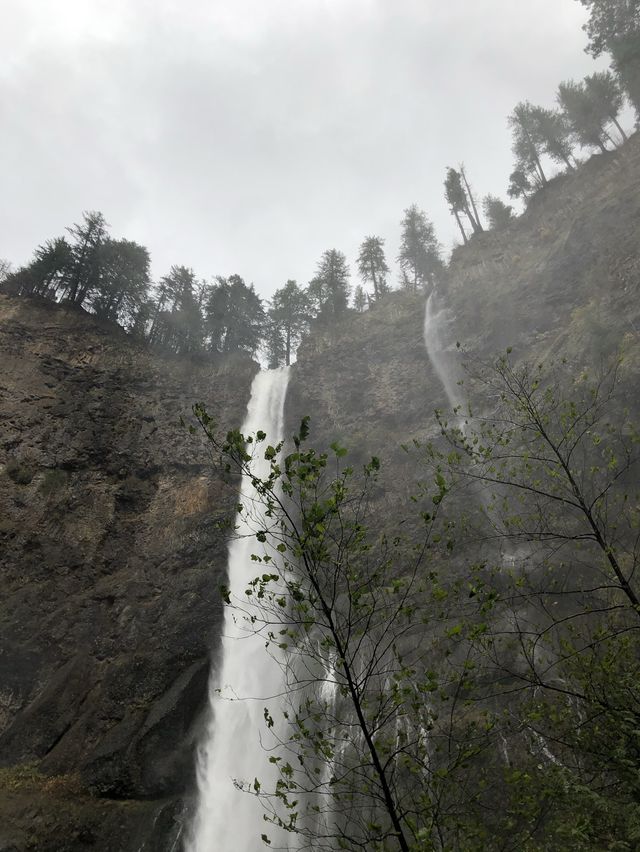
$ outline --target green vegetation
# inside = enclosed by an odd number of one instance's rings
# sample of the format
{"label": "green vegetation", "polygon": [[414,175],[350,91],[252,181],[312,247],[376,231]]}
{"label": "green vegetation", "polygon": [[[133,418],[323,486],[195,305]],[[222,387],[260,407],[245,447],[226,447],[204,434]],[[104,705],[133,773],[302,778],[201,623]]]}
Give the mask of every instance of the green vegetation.
{"label": "green vegetation", "polygon": [[82,783],[79,775],[72,773],[60,775],[46,775],[40,772],[34,764],[20,764],[8,767],[0,767],[0,789],[7,794],[16,793],[31,793],[48,795],[66,798],[73,798],[90,795]]}
{"label": "green vegetation", "polygon": [[622,86],[636,110],[640,115],[640,5],[637,0],[579,0],[589,10],[589,20],[585,27],[589,39],[588,52],[595,57],[609,52],[613,61],[613,68]]}
{"label": "green vegetation", "polygon": [[12,481],[19,485],[27,485],[31,483],[35,474],[35,470],[31,464],[18,458],[13,458],[5,465],[5,472]]}
{"label": "green vegetation", "polygon": [[380,463],[374,457],[360,470],[349,465],[347,450],[335,443],[327,454],[308,448],[309,422],[304,418],[290,453],[281,459],[264,434],[217,436],[214,423],[201,406],[195,411],[229,470],[247,471],[253,452],[270,461],[270,475],[253,481],[266,509],[266,522],[256,527],[256,576],[246,590],[245,602],[225,597],[282,663],[289,698],[265,709],[265,723],[278,731],[281,714],[288,726],[280,751],[271,755],[281,774],[274,789],[264,789],[258,778],[251,789],[263,797],[267,818],[320,848],[406,850],[590,850],[638,848],[640,817],[637,801],[640,652],[640,589],[637,584],[639,511],[636,489],[640,439],[623,406],[618,363],[599,376],[573,375],[563,366],[517,366],[506,355],[493,364],[474,366],[467,379],[474,409],[438,415],[440,441],[414,450],[424,465],[425,483],[411,501],[416,522],[407,523],[409,506],[397,512],[403,522],[394,530],[380,530],[375,502]]}

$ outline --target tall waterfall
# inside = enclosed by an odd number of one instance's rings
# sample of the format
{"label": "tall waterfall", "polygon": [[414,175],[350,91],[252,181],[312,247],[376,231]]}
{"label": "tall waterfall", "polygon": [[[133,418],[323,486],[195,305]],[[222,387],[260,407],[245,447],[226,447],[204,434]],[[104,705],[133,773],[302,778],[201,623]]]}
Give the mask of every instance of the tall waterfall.
{"label": "tall waterfall", "polygon": [[[267,834],[272,842],[271,848],[286,848],[286,839],[272,826],[264,822],[262,802],[256,795],[238,789],[234,781],[252,788],[255,777],[272,789],[275,784],[275,766],[270,763],[267,748],[276,744],[267,740],[269,735],[264,717],[265,706],[273,707],[284,686],[281,666],[265,652],[264,638],[253,632],[242,612],[233,606],[225,609],[220,665],[212,670],[210,681],[210,718],[205,738],[199,749],[197,770],[199,795],[196,814],[185,852],[256,852],[266,847],[261,840],[261,834]],[[253,380],[247,412],[242,428],[244,435],[253,434],[260,429],[266,432],[269,443],[274,445],[282,438],[284,405],[289,374],[287,368],[259,372]],[[256,542],[245,516],[250,512],[254,533],[256,520],[260,519],[260,509],[249,475],[242,480],[240,501],[247,509],[237,516],[237,535],[230,545],[228,556],[229,589],[232,601],[246,613],[248,609],[246,590],[248,582],[258,573],[250,555],[256,551]],[[252,472],[259,477],[268,475],[269,464],[259,451],[252,462]]]}
{"label": "tall waterfall", "polygon": [[423,329],[425,346],[431,363],[443,387],[451,409],[462,408],[464,400],[459,383],[461,377],[459,363],[452,349],[451,341],[446,339],[445,334],[453,319],[449,310],[439,305],[437,294],[434,290],[429,296],[426,303],[424,325]]}

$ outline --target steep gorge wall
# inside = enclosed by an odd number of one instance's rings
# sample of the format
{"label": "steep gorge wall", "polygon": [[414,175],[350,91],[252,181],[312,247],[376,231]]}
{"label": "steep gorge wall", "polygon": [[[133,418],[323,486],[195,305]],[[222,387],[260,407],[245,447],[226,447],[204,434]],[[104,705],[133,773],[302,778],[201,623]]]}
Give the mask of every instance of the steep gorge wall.
{"label": "steep gorge wall", "polygon": [[103,850],[162,849],[152,827],[160,813],[160,835],[170,835],[171,807],[163,809],[189,783],[193,770],[194,727],[206,700],[210,648],[216,642],[221,606],[218,589],[226,569],[226,540],[216,521],[226,517],[235,500],[235,489],[218,477],[201,436],[190,436],[180,423],[196,400],[204,401],[226,429],[237,426],[243,417],[256,364],[248,359],[214,365],[160,357],[138,346],[116,328],[100,325],[88,314],[41,302],[0,297],[1,418],[0,423],[0,634],[0,849],[75,850],[95,847]]}
{"label": "steep gorge wall", "polygon": [[[597,364],[619,350],[624,354],[626,375],[632,380],[640,369],[640,134],[636,134],[621,150],[593,158],[576,173],[555,179],[507,230],[476,235],[468,245],[454,250],[448,280],[442,296],[452,312],[448,330],[453,350],[458,340],[470,358],[490,358],[512,345],[515,357],[524,360],[567,358],[576,369]],[[424,296],[396,292],[369,311],[333,328],[316,331],[300,348],[291,381],[287,407],[290,431],[304,414],[312,415],[311,441],[326,445],[336,437],[363,457],[374,452],[399,467],[392,475],[399,493],[411,490],[413,462],[397,452],[398,444],[434,435],[433,410],[447,405],[442,388],[428,360],[423,343]]]}

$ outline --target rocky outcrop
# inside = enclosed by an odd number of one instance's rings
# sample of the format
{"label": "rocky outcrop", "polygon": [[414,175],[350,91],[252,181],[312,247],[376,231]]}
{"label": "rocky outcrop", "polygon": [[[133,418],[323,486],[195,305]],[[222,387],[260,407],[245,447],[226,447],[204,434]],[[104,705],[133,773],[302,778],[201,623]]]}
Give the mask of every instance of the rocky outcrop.
{"label": "rocky outcrop", "polygon": [[638,295],[640,284],[640,134],[636,134],[622,149],[593,157],[576,172],[556,178],[532,200],[526,212],[506,230],[476,235],[469,246],[456,249],[451,260],[448,298],[456,317],[459,338],[470,351],[484,356],[507,346],[517,347],[523,356],[548,359],[560,355],[579,361],[598,361],[621,348],[625,357],[634,357],[640,330],[640,306]]}
{"label": "rocky outcrop", "polygon": [[203,438],[183,428],[194,401],[203,400],[225,429],[241,423],[257,364],[246,358],[215,364],[159,356],[137,345],[115,327],[101,325],[85,313],[48,303],[0,297],[1,418],[0,423],[0,634],[0,781],[8,794],[0,793],[0,848],[31,849],[160,849],[160,845],[145,846],[157,816],[164,827],[176,814],[165,803],[182,792],[192,776],[194,731],[206,702],[210,650],[216,641],[221,610],[219,589],[226,567],[226,535],[217,523],[228,516],[236,490],[216,473]]}

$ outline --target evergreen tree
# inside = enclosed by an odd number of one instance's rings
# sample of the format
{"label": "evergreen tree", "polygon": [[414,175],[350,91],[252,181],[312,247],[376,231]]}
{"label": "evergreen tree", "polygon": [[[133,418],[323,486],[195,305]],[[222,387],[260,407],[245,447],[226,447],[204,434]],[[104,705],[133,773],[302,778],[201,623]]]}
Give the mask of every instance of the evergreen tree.
{"label": "evergreen tree", "polygon": [[447,170],[444,184],[445,190],[445,197],[456,220],[465,244],[468,240],[460,218],[461,213],[466,215],[475,234],[483,230],[463,168],[458,171],[450,167]]}
{"label": "evergreen tree", "polygon": [[362,313],[367,306],[367,295],[361,285],[356,285],[354,292],[354,308],[357,312]]}
{"label": "evergreen tree", "polygon": [[82,305],[88,297],[98,292],[100,288],[101,278],[101,247],[107,237],[107,224],[101,212],[92,211],[83,213],[83,222],[74,225],[67,229],[71,237],[71,259],[61,283],[63,294],[74,304]]}
{"label": "evergreen tree", "polygon": [[593,100],[587,91],[584,83],[578,83],[570,80],[559,85],[557,100],[568,122],[575,137],[582,147],[599,147],[602,152],[606,152],[605,140],[608,136],[605,127],[609,117],[596,108]]}
{"label": "evergreen tree", "polygon": [[520,169],[515,169],[510,176],[510,183],[508,189],[508,194],[510,198],[521,199],[527,200],[535,189],[525,172]]}
{"label": "evergreen tree", "polygon": [[253,356],[260,345],[263,336],[265,323],[265,313],[261,300],[255,292],[253,285],[247,285],[239,275],[232,275],[227,278],[217,277],[214,285],[210,287],[204,304],[205,316],[205,328],[209,350],[227,354],[237,352],[245,352]]}
{"label": "evergreen tree", "polygon": [[471,187],[466,175],[464,164],[460,164],[459,169],[459,174],[464,185],[466,197],[467,197],[473,211],[472,220],[472,225],[475,234],[483,231],[483,229],[476,205]]}
{"label": "evergreen tree", "polygon": [[535,106],[532,111],[532,117],[536,125],[536,134],[542,146],[542,150],[553,160],[559,163],[564,163],[571,171],[575,168],[571,161],[572,149],[570,128],[564,115],[558,111]]}
{"label": "evergreen tree", "polygon": [[126,325],[132,322],[141,304],[146,300],[149,284],[149,272],[150,260],[148,250],[137,243],[127,240],[115,240],[108,238],[100,246],[100,255],[101,275],[99,288],[92,298],[91,305],[96,314],[102,318]]}
{"label": "evergreen tree", "polygon": [[286,363],[286,354],[285,341],[282,326],[273,319],[269,311],[267,311],[264,324],[263,335],[263,342],[267,357],[268,365],[268,369],[274,369],[279,367]]}
{"label": "evergreen tree", "polygon": [[324,252],[319,262],[314,279],[310,282],[307,292],[312,308],[317,316],[325,321],[339,316],[347,310],[350,293],[349,279],[350,275],[346,257],[343,253],[335,249],[331,249]]}
{"label": "evergreen tree", "polygon": [[566,165],[571,171],[575,168],[571,160],[572,149],[570,128],[566,117],[558,111],[535,106],[528,102],[522,102],[517,105],[509,119],[509,123],[513,134],[513,149],[516,159],[516,167],[514,174],[521,173],[526,177],[527,182],[538,188],[545,186],[548,181],[540,158],[545,154],[555,161]]}
{"label": "evergreen tree", "polygon": [[64,286],[64,282],[69,273],[73,260],[71,247],[64,237],[47,241],[35,250],[33,259],[29,265],[21,271],[23,283],[19,290],[23,295],[34,295],[49,298],[56,298],[58,289]]}
{"label": "evergreen tree", "polygon": [[359,275],[364,283],[372,285],[375,301],[388,292],[387,276],[389,272],[384,251],[384,239],[376,236],[369,236],[362,242],[357,262]]}
{"label": "evergreen tree", "polygon": [[640,0],[579,0],[589,10],[589,19],[585,27],[589,40],[587,50],[592,56],[597,57],[607,52],[612,56],[614,68],[622,85],[634,106],[637,114],[640,118]]}
{"label": "evergreen tree", "polygon": [[432,223],[428,220],[425,213],[414,204],[405,210],[401,225],[402,229],[400,250],[398,261],[401,269],[403,285],[415,292],[432,288],[442,276],[444,269],[444,265],[441,258],[440,249]]}
{"label": "evergreen tree", "polygon": [[[516,160],[516,167],[512,175],[512,184],[524,187],[525,183],[532,184],[539,189],[547,184],[547,179],[542,164],[543,145],[539,133],[538,123],[535,116],[535,108],[528,102],[521,102],[515,108],[508,120],[513,136],[512,147]],[[514,174],[518,179],[516,183],[513,179]],[[520,180],[520,174],[527,180]]]}
{"label": "evergreen tree", "polygon": [[309,323],[311,309],[308,296],[297,284],[295,280],[288,280],[285,286],[275,291],[268,310],[265,337],[270,359],[270,366],[278,366],[283,363],[290,366],[292,355]]}
{"label": "evergreen tree", "polygon": [[157,289],[154,317],[149,336],[150,342],[170,350],[178,354],[184,354],[196,352],[201,348],[203,335],[202,318],[196,297],[197,282],[193,270],[184,266],[173,265],[167,276],[162,277]]}
{"label": "evergreen tree", "polygon": [[623,140],[627,141],[627,136],[619,122],[618,117],[624,106],[624,95],[614,75],[610,72],[597,72],[585,78],[585,86],[586,92],[593,106],[594,111],[603,118],[603,125],[609,120],[615,125]]}
{"label": "evergreen tree", "polygon": [[445,193],[445,198],[455,218],[461,234],[464,244],[467,244],[468,239],[459,214],[465,212],[465,208],[466,196],[462,187],[460,176],[458,172],[452,168],[448,166],[444,183]]}
{"label": "evergreen tree", "polygon": [[498,231],[506,228],[513,221],[514,217],[513,208],[505,204],[502,200],[490,194],[485,197],[483,203],[483,207],[485,215],[489,223],[490,229]]}

